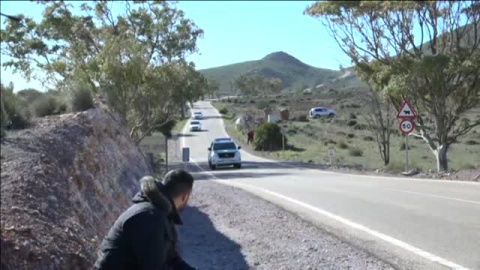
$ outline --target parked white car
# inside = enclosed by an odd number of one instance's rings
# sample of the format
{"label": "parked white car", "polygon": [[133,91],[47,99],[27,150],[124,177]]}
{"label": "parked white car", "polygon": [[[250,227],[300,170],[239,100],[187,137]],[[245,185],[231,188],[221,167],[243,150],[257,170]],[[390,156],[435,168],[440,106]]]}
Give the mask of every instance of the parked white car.
{"label": "parked white car", "polygon": [[315,107],[310,110],[310,117],[313,118],[328,117],[332,117],[336,116],[336,111],[322,107]]}
{"label": "parked white car", "polygon": [[200,121],[193,121],[193,119],[190,123],[190,131],[201,131],[202,129]]}

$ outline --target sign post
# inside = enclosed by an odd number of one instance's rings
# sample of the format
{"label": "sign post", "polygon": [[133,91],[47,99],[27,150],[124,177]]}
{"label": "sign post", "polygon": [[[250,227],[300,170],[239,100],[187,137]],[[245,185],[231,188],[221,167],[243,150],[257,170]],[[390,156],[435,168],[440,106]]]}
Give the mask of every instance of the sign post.
{"label": "sign post", "polygon": [[331,148],[331,150],[330,148],[328,152],[329,154],[330,162],[330,166],[333,166],[335,161],[335,156],[336,152],[335,149]]}
{"label": "sign post", "polygon": [[405,100],[402,106],[397,115],[397,119],[398,118],[402,119],[402,122],[401,122],[399,127],[402,132],[405,136],[405,149],[406,165],[406,169],[405,173],[409,173],[409,156],[408,152],[409,150],[408,137],[410,133],[414,130],[415,126],[415,124],[413,120],[417,117],[417,113],[413,107],[408,100]]}

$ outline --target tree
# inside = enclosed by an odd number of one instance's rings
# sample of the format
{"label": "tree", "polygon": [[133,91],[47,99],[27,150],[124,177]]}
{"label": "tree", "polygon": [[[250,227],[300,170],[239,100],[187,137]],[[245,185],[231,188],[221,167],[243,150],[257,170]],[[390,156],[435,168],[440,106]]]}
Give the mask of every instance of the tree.
{"label": "tree", "polygon": [[174,64],[170,70],[171,71],[170,76],[177,78],[171,82],[172,87],[175,89],[174,94],[174,98],[181,106],[181,117],[185,119],[185,107],[186,103],[190,103],[191,107],[194,105],[192,104],[200,98],[204,97],[208,90],[208,81],[200,72],[196,71],[192,63],[187,63],[183,61]]}
{"label": "tree", "polygon": [[[187,82],[180,81],[186,78],[176,74],[176,65],[185,66],[184,60],[187,55],[196,51],[196,41],[204,33],[193,22],[185,17],[184,13],[168,2],[159,1],[149,2],[145,1],[121,2],[124,7],[124,14],[114,16],[112,12],[113,6],[120,4],[115,1],[98,1],[81,4],[81,14],[72,12],[72,5],[66,2],[51,2],[43,1],[45,8],[42,20],[38,22],[19,14],[21,22],[9,21],[1,33],[2,45],[2,53],[13,58],[3,66],[13,68],[14,72],[20,72],[28,79],[35,77],[59,89],[67,89],[73,80],[89,86],[91,92],[105,94],[109,104],[128,124],[133,140],[137,142],[154,130],[167,123],[177,115],[179,107],[184,105],[184,99],[179,99],[176,91]],[[196,92],[185,99],[193,101],[198,89],[191,85],[192,80],[187,80],[189,91]],[[45,72],[46,76],[41,78],[36,77],[35,68]],[[194,84],[200,80],[194,79]]]}
{"label": "tree", "polygon": [[212,98],[214,98],[216,94],[218,94],[219,89],[219,85],[216,80],[212,79],[213,78],[208,78],[207,81],[207,90],[206,94],[210,96]]}
{"label": "tree", "polygon": [[425,117],[420,116],[416,119],[418,134],[428,145],[436,159],[438,172],[448,170],[447,152],[451,145],[480,123],[478,119],[473,121],[462,117],[468,111],[480,103],[480,47],[479,25],[480,17],[480,3],[473,1],[325,1],[316,3],[306,9],[306,14],[320,18],[340,47],[351,59],[358,75],[376,91],[381,91],[395,107],[399,107],[403,99],[410,98],[419,112],[423,113],[434,122],[428,123]]}
{"label": "tree", "polygon": [[368,109],[369,107],[368,113],[364,116],[370,130],[375,137],[375,140],[377,144],[380,156],[383,161],[385,166],[389,164],[390,160],[390,140],[392,132],[392,127],[395,121],[395,110],[392,104],[383,97],[381,97],[379,93],[372,90],[366,95],[366,102]]}
{"label": "tree", "polygon": [[244,95],[249,96],[253,95],[254,96],[261,94],[266,95],[266,94],[275,93],[279,91],[283,88],[282,80],[279,78],[267,78],[262,75],[258,74],[243,74],[234,79],[233,85]]}
{"label": "tree", "polygon": [[246,96],[256,95],[259,94],[255,92],[255,89],[252,89],[250,83],[250,79],[247,74],[242,74],[237,77],[234,80],[232,84],[240,93]]}
{"label": "tree", "polygon": [[281,79],[279,78],[265,78],[265,83],[267,88],[270,93],[277,93],[282,90],[283,86],[283,83]]}
{"label": "tree", "polygon": [[263,110],[265,118],[266,119],[268,119],[268,115],[273,111],[275,107],[267,101],[265,100],[260,100],[256,105],[257,109],[262,110]]}

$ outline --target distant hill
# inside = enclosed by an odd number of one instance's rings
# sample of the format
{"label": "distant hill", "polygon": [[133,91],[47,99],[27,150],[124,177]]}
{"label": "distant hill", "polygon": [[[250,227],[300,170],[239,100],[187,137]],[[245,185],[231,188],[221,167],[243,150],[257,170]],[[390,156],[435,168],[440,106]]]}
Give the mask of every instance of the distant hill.
{"label": "distant hill", "polygon": [[[307,65],[294,57],[284,52],[276,52],[270,54],[259,60],[239,63],[213,68],[201,70],[199,71],[208,78],[213,78],[219,84],[220,92],[226,94],[233,94],[235,90],[230,84],[238,76],[244,74],[259,74],[269,78],[280,78],[283,83],[284,91],[289,91],[294,92],[323,85],[330,85],[330,82],[342,76],[345,72],[318,68]],[[353,74],[355,79],[349,78],[349,82],[343,83],[347,86],[358,86],[359,82]]]}
{"label": "distant hill", "polygon": [[[274,52],[259,60],[245,62],[201,70],[199,71],[208,78],[214,78],[219,84],[221,94],[235,94],[235,91],[230,84],[237,77],[243,74],[259,74],[269,78],[275,77],[282,79],[284,90],[286,92],[300,92],[306,89],[310,89],[312,93],[324,92],[333,89],[337,91],[365,90],[368,87],[354,74],[353,67],[346,68],[340,71],[313,67],[304,63],[292,56],[284,52]],[[462,43],[463,46],[469,46],[475,42],[474,37],[475,29],[480,32],[479,25],[469,24],[471,25],[461,26],[460,31],[466,28],[467,34]],[[423,45],[423,50],[426,55],[431,55],[429,48],[430,42],[426,41]]]}

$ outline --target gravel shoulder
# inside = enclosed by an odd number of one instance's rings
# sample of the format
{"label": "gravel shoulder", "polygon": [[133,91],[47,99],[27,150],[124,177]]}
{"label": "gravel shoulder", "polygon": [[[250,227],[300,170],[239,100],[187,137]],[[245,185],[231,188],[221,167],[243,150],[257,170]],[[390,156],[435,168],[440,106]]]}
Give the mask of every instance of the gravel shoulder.
{"label": "gravel shoulder", "polygon": [[395,269],[362,250],[340,240],[293,214],[275,205],[239,189],[207,180],[200,180],[195,183],[194,192],[189,208],[182,213],[184,225],[179,227],[180,248],[185,260],[199,269]]}

